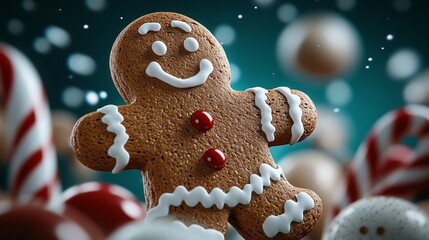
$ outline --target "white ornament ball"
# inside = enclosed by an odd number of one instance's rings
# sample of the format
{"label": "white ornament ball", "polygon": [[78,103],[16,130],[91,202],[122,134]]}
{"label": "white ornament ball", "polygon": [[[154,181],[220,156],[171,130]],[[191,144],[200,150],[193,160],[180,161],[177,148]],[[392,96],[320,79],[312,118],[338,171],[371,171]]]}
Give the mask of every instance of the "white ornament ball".
{"label": "white ornament ball", "polygon": [[319,12],[304,16],[297,19],[285,28],[278,39],[277,48],[278,57],[281,65],[287,72],[292,72],[307,78],[330,80],[335,77],[347,74],[357,64],[361,54],[361,43],[360,38],[354,27],[344,18],[338,15],[331,13]]}
{"label": "white ornament ball", "polygon": [[334,194],[344,179],[343,167],[334,159],[329,155],[321,151],[313,150],[302,150],[290,154],[286,156],[278,163],[282,168],[288,181],[294,186],[304,188],[311,189],[319,195],[323,203],[323,210],[321,219],[316,227],[308,236],[311,239],[320,239],[323,231],[326,217],[331,210],[334,200]]}
{"label": "white ornament ball", "polygon": [[404,239],[411,240],[416,240],[427,239],[429,235],[429,217],[419,208],[410,202],[398,198],[386,197],[374,197],[362,199],[350,205],[341,211],[337,217],[333,220],[323,240],[346,239],[377,239],[400,240]]}

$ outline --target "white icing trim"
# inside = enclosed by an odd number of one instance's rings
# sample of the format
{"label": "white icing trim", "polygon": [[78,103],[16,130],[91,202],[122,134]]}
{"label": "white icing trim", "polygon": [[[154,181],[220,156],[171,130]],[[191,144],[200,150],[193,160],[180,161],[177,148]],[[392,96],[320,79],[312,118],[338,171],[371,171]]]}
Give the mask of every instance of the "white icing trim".
{"label": "white icing trim", "polygon": [[198,42],[195,38],[189,37],[184,40],[184,48],[189,52],[195,52],[197,51],[199,47],[199,43]]}
{"label": "white icing trim", "polygon": [[290,140],[290,144],[292,145],[298,142],[301,137],[304,133],[304,127],[302,123],[302,110],[300,106],[301,101],[299,96],[292,94],[290,89],[287,87],[278,87],[278,88],[273,89],[278,91],[284,95],[287,99],[289,106],[289,114],[293,120],[293,124],[291,128],[292,135]]}
{"label": "white icing trim", "polygon": [[284,210],[286,212],[278,216],[271,215],[264,221],[263,226],[263,230],[266,236],[270,238],[274,237],[277,233],[281,232],[286,234],[290,232],[291,225],[292,221],[295,222],[303,222],[304,218],[303,212],[311,209],[315,207],[314,201],[306,192],[301,192],[296,195],[297,202],[290,200],[285,201]]}
{"label": "white icing trim", "polygon": [[167,47],[164,42],[160,41],[155,41],[152,45],[152,50],[155,54],[159,56],[163,56],[165,55],[167,51]]}
{"label": "white icing trim", "polygon": [[153,239],[193,239],[216,240],[224,240],[224,235],[220,232],[214,229],[206,229],[199,225],[193,224],[188,227],[183,223],[177,220],[164,219],[159,221],[149,222],[147,220],[141,221],[133,221],[123,225],[117,229],[107,237],[107,240],[130,240]]}
{"label": "white icing trim", "polygon": [[101,119],[103,123],[107,124],[107,131],[117,134],[114,139],[114,143],[109,147],[108,151],[108,155],[116,160],[115,166],[112,170],[112,173],[117,173],[123,170],[128,164],[130,156],[124,147],[127,142],[129,138],[125,128],[121,123],[124,119],[122,115],[118,111],[118,107],[114,105],[106,105],[96,111],[105,114]]}
{"label": "white icing trim", "polygon": [[170,207],[172,206],[179,207],[183,202],[190,207],[194,207],[200,203],[206,208],[209,208],[215,205],[218,209],[222,209],[226,205],[229,207],[234,207],[239,204],[243,204],[246,205],[250,203],[253,191],[258,194],[262,194],[264,187],[271,185],[271,179],[277,181],[284,177],[283,171],[280,166],[276,169],[267,164],[262,164],[259,168],[260,176],[253,174],[250,177],[250,183],[245,185],[242,190],[235,186],[231,187],[228,193],[226,193],[219,188],[214,188],[209,194],[206,189],[200,186],[196,187],[190,191],[189,191],[182,185],[176,187],[173,193],[164,193],[160,196],[158,205],[148,211],[146,218],[149,221],[168,216]]}
{"label": "white icing trim", "polygon": [[272,120],[272,111],[270,106],[266,103],[267,98],[266,94],[269,92],[265,89],[260,87],[256,87],[252,88],[246,90],[251,91],[255,93],[255,105],[260,109],[261,115],[261,121],[262,129],[264,132],[266,136],[267,141],[271,142],[275,140],[274,131],[275,133],[275,128],[271,122]]}
{"label": "white icing trim", "polygon": [[170,229],[174,229],[175,235],[177,237],[178,232],[185,236],[183,238],[175,238],[178,239],[197,239],[212,240],[210,239],[217,240],[225,240],[224,235],[220,232],[214,229],[206,229],[200,225],[194,224],[190,225],[189,227],[185,225],[185,224],[178,220],[174,220],[166,226]]}
{"label": "white icing trim", "polygon": [[152,62],[147,66],[146,70],[146,74],[151,77],[154,77],[168,84],[177,88],[189,88],[198,86],[204,84],[208,77],[212,72],[214,68],[211,62],[206,59],[200,60],[200,71],[195,75],[189,78],[185,79],[181,79],[174,76],[164,71],[160,65],[156,62]]}
{"label": "white icing trim", "polygon": [[171,22],[171,26],[173,27],[177,27],[188,33],[191,32],[192,29],[191,29],[190,25],[182,21],[176,20],[172,20]]}
{"label": "white icing trim", "polygon": [[145,23],[140,26],[138,30],[139,34],[144,35],[148,32],[150,31],[154,31],[156,32],[160,31],[161,27],[161,25],[159,23],[155,22],[148,22],[150,23]]}

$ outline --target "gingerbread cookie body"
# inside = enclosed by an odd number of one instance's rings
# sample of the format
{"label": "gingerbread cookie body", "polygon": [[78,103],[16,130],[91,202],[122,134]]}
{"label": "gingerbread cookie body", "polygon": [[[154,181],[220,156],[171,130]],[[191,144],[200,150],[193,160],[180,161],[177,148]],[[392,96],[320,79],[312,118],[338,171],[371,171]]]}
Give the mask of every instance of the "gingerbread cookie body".
{"label": "gingerbread cookie body", "polygon": [[268,147],[283,144],[292,144],[306,138],[315,128],[317,113],[313,103],[304,93],[284,87],[269,91],[259,87],[240,92],[231,89],[229,63],[221,46],[208,30],[194,20],[176,13],[153,13],[137,19],[124,29],[116,40],[111,53],[110,65],[114,83],[127,104],[119,107],[109,105],[81,118],[75,126],[72,136],[72,144],[78,159],[88,167],[97,170],[118,172],[124,169],[139,169],[143,175],[145,192],[148,209],[147,221],[171,217],[181,222],[184,229],[202,228],[209,234],[222,239],[226,234],[229,221],[245,239],[300,239],[315,227],[321,213],[321,202],[318,196],[310,190],[295,188],[284,178],[282,169],[277,167],[270,154]]}

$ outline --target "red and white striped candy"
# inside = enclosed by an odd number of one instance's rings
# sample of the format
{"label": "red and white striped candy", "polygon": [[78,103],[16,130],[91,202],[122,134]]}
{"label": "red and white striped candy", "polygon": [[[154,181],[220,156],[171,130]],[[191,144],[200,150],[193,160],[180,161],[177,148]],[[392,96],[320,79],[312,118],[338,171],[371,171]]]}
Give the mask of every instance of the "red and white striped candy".
{"label": "red and white striped candy", "polygon": [[[363,197],[383,195],[403,198],[408,199],[416,195],[429,185],[429,108],[424,106],[416,105],[411,105],[390,112],[383,116],[375,125],[365,142],[361,144],[346,175],[346,180],[332,214],[333,217],[343,208],[355,201]],[[411,135],[417,137],[417,143],[415,148],[410,151],[406,149],[396,149],[396,154],[401,156],[389,156],[389,151],[399,143],[406,137]]]}
{"label": "red and white striped candy", "polygon": [[10,153],[9,184],[12,198],[15,203],[19,204],[36,203],[41,204],[50,209],[57,209],[61,204],[61,192],[58,174],[56,153],[52,141],[52,128],[49,108],[42,85],[40,77],[35,68],[23,53],[11,46],[0,43],[0,80],[2,91],[2,98],[6,111],[8,127],[7,136]]}

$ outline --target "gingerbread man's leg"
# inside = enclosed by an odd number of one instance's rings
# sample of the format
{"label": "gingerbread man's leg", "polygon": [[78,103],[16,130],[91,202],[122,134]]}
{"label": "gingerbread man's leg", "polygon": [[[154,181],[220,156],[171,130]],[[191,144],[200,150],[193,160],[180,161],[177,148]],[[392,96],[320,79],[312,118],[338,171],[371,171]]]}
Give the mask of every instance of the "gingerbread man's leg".
{"label": "gingerbread man's leg", "polygon": [[189,207],[184,204],[178,207],[170,207],[170,215],[180,221],[187,225],[197,224],[202,226],[206,229],[214,229],[224,234],[226,240],[227,239],[228,221],[230,210],[228,207],[219,210],[216,206],[209,208],[205,208],[200,204],[195,207]]}
{"label": "gingerbread man's leg", "polygon": [[[309,190],[296,188],[283,179],[282,180],[273,182],[271,186],[265,188],[261,195],[253,193],[252,201],[247,205],[239,205],[232,209],[231,215],[229,221],[240,234],[246,239],[301,239],[313,229],[319,220],[311,216],[320,216],[322,209],[322,203],[320,199],[316,194]],[[255,212],[259,213],[256,216]]]}

